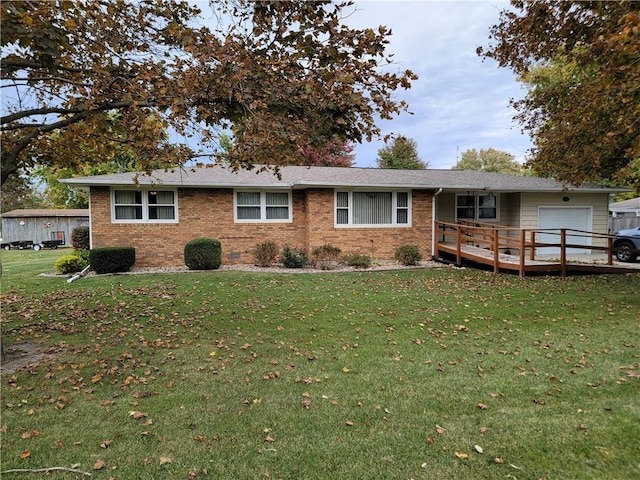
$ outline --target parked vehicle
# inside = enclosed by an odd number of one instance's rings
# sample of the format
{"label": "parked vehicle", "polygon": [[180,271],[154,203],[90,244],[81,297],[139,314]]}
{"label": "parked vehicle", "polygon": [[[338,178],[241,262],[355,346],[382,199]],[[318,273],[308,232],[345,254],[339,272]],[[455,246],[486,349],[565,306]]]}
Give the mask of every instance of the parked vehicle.
{"label": "parked vehicle", "polygon": [[635,228],[623,230],[616,232],[616,237],[613,243],[613,247],[616,249],[615,254],[617,259],[622,262],[633,262],[638,258],[638,254],[640,250],[640,226]]}

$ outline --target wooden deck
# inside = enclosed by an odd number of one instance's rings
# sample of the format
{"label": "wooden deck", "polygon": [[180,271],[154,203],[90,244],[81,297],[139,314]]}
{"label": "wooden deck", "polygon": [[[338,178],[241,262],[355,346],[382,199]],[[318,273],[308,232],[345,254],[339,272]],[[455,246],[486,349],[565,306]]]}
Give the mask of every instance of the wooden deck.
{"label": "wooden deck", "polygon": [[[493,224],[435,222],[435,230],[437,237],[435,251],[437,258],[448,258],[460,265],[482,265],[490,267],[495,273],[504,272],[518,273],[520,277],[536,273],[566,275],[574,273],[640,273],[640,263],[632,264],[624,264],[614,263],[614,250],[611,236],[571,230],[551,231],[517,229]],[[541,248],[558,248],[559,254],[548,259],[535,255]],[[559,241],[555,243],[535,241],[543,235],[557,235]],[[573,239],[577,243],[569,243],[566,239]],[[588,236],[589,242],[583,242]]]}

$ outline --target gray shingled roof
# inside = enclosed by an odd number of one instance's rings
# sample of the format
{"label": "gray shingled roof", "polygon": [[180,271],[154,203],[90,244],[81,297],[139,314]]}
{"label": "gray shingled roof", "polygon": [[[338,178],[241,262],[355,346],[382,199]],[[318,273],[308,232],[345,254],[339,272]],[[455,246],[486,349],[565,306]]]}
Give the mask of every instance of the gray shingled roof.
{"label": "gray shingled roof", "polygon": [[257,168],[251,171],[243,170],[235,171],[219,166],[206,167],[176,169],[167,171],[157,170],[150,175],[126,173],[67,179],[61,182],[80,187],[106,186],[149,185],[176,187],[262,188],[276,188],[301,189],[314,187],[347,188],[396,188],[462,190],[519,191],[555,192],[566,190],[574,190],[588,192],[620,192],[628,189],[610,188],[594,185],[583,185],[579,187],[566,187],[552,179],[463,170],[404,170],[368,168],[322,167],[288,166],[280,168],[280,178],[271,171],[257,172]]}
{"label": "gray shingled roof", "polygon": [[9,218],[42,217],[89,217],[89,209],[18,209],[2,213],[1,217]]}
{"label": "gray shingled roof", "polygon": [[619,212],[640,210],[640,197],[633,198],[623,201],[610,204],[609,209],[611,211],[615,211]]}

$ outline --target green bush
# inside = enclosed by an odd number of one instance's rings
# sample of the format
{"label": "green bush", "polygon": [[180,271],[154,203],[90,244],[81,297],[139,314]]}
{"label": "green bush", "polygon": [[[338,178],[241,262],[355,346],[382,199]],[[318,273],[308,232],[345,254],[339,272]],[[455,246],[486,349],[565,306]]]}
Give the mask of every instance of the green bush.
{"label": "green bush", "polygon": [[284,246],[280,260],[284,267],[289,268],[302,268],[306,267],[309,263],[307,255],[305,251],[301,249],[293,249],[288,246]]}
{"label": "green bush", "polygon": [[135,247],[103,247],[89,250],[89,262],[92,268],[96,273],[101,274],[124,272],[128,271],[135,263]]}
{"label": "green bush", "polygon": [[79,272],[85,268],[88,264],[87,259],[83,258],[79,255],[74,253],[60,256],[55,262],[54,267],[57,273],[62,274],[69,274]]}
{"label": "green bush", "polygon": [[261,267],[269,267],[275,262],[278,255],[278,246],[274,241],[268,240],[258,244],[254,248],[253,253],[255,261],[255,264]]}
{"label": "green bush", "polygon": [[417,246],[412,244],[407,244],[397,248],[395,252],[395,260],[401,263],[406,266],[416,265],[422,260],[422,256]]}
{"label": "green bush", "polygon": [[341,248],[328,244],[322,245],[324,246],[317,247],[312,250],[312,255],[314,259],[315,263],[317,267],[325,270],[329,270],[334,268],[338,265],[341,252]]}
{"label": "green bush", "polygon": [[346,265],[351,266],[358,268],[370,268],[372,264],[372,260],[371,257],[365,254],[356,253],[352,253],[344,256],[343,261]]}
{"label": "green bush", "polygon": [[82,227],[77,227],[72,230],[71,239],[73,248],[77,250],[89,250],[90,246],[90,232],[89,227],[81,226]]}
{"label": "green bush", "polygon": [[184,257],[185,265],[191,270],[205,270],[218,269],[222,262],[221,244],[218,240],[204,237],[194,239],[188,242],[184,248]]}

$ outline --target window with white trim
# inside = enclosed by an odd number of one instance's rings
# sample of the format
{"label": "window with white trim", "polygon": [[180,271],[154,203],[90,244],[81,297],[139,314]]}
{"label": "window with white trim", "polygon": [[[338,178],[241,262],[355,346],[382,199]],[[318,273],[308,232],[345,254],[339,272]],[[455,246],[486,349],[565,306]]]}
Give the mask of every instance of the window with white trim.
{"label": "window with white trim", "polygon": [[291,192],[287,191],[236,191],[234,197],[235,209],[235,222],[292,222]]}
{"label": "window with white trim", "polygon": [[408,191],[335,191],[335,223],[337,227],[344,226],[410,226],[410,196]]}
{"label": "window with white trim", "polygon": [[491,193],[487,194],[456,194],[456,220],[498,220],[498,196]]}
{"label": "window with white trim", "polygon": [[118,223],[139,223],[143,222],[156,223],[174,223],[178,221],[177,214],[177,194],[175,190],[121,189],[111,189],[112,221]]}

